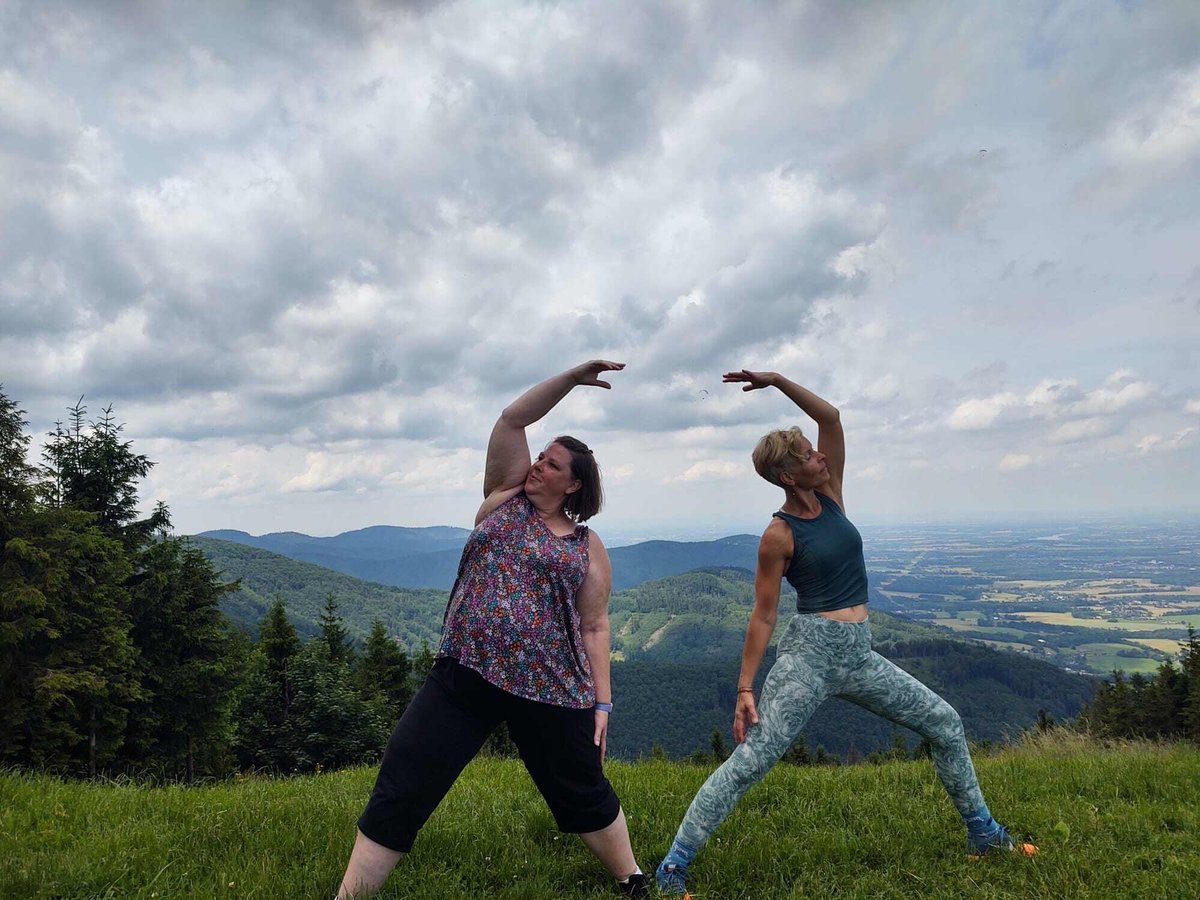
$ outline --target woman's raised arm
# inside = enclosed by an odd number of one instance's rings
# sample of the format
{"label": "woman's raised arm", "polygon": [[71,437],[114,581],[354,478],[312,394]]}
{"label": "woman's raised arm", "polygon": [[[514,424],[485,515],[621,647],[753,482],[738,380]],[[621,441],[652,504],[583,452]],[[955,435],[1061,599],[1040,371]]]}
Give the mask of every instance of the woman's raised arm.
{"label": "woman's raised arm", "polygon": [[777,388],[818,425],[817,450],[826,457],[834,492],[841,496],[845,464],[845,440],[838,409],[808,389],[775,372],[757,372],[745,369],[726,373],[723,377],[723,383],[744,383],[743,391],[751,391],[771,387]]}
{"label": "woman's raised arm", "polygon": [[622,370],[626,364],[602,360],[592,360],[547,379],[528,390],[504,409],[494,426],[489,441],[485,466],[483,492],[485,498],[499,491],[509,490],[520,486],[527,476],[531,462],[529,449],[524,429],[543,417],[577,385],[588,385],[609,389],[612,385],[598,377],[604,372]]}

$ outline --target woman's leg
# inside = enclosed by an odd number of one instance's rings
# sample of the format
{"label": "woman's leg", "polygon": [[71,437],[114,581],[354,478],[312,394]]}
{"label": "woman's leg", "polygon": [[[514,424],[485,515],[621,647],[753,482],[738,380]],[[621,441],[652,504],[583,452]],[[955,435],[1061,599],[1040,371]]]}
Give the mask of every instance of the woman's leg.
{"label": "woman's leg", "polygon": [[935,770],[956,808],[965,819],[986,808],[969,752],[964,729],[959,715],[946,701],[917,679],[877,653],[872,652],[866,662],[847,676],[838,695],[896,723],[912,729],[930,742]]}
{"label": "woman's leg", "polygon": [[626,821],[623,810],[618,809],[617,817],[606,827],[600,830],[579,834],[584,843],[612,875],[619,880],[626,880],[634,873],[640,871],[632,849]]}
{"label": "woman's leg", "polygon": [[748,789],[763,778],[793,742],[818,706],[829,694],[825,673],[801,652],[788,652],[780,655],[767,677],[758,706],[759,724],[750,729],[746,739],[708,779],[694,798],[678,830],[675,843],[696,852],[702,847]]}
{"label": "woman's leg", "polygon": [[370,800],[359,821],[359,831],[338,893],[338,898],[366,898],[378,891],[402,855],[410,849],[415,836],[498,722],[498,714],[481,701],[473,682],[481,679],[452,660],[439,659],[397,724],[388,743]]}
{"label": "woman's leg", "polygon": [[509,732],[527,769],[550,809],[560,830],[566,833],[577,833],[602,864],[620,881],[639,871],[630,843],[626,821],[617,796],[604,774],[600,750],[593,742],[595,727],[595,710],[566,708],[508,696],[503,700]]}

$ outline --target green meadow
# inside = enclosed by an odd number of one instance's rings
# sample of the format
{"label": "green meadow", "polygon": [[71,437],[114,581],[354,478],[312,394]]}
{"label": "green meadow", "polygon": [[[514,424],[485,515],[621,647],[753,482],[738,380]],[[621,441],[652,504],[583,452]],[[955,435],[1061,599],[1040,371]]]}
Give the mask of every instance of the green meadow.
{"label": "green meadow", "polygon": [[[992,810],[1017,834],[1041,845],[1038,857],[966,859],[960,823],[927,761],[831,768],[778,766],[743,801],[693,867],[694,899],[801,897],[1132,897],[1193,895],[1200,876],[1200,753],[1195,747],[1133,743],[1105,747],[1069,732],[1053,732],[976,760]],[[371,787],[374,770],[362,768],[295,778],[247,778],[198,786],[68,782],[46,776],[0,774],[0,896],[18,898],[331,898],[354,835],[354,821]],[[616,898],[610,881],[574,836],[560,834],[517,760],[480,758],[469,767],[393,875],[381,898]],[[647,870],[657,862],[708,767],[648,761],[609,764],[610,776],[624,802],[640,863]]]}

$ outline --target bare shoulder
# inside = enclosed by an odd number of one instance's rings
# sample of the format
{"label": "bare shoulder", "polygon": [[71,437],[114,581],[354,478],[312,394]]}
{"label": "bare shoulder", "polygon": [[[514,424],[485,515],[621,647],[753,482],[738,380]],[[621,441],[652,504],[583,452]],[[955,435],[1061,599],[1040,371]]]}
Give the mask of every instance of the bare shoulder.
{"label": "bare shoulder", "polygon": [[588,528],[588,551],[591,558],[600,560],[607,564],[609,560],[607,550],[600,537],[595,530]]}
{"label": "bare shoulder", "polygon": [[793,538],[791,528],[785,520],[774,516],[764,531],[760,540],[759,551],[759,556],[789,558],[793,550]]}

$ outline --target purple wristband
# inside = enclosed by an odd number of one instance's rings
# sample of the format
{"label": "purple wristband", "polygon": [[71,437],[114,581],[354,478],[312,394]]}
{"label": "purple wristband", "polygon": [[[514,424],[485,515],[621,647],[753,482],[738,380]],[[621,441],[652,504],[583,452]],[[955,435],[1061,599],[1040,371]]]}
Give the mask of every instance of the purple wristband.
{"label": "purple wristband", "polygon": [[597,701],[595,704],[595,709],[607,713],[611,713],[613,709],[613,704],[610,702],[606,703]]}

